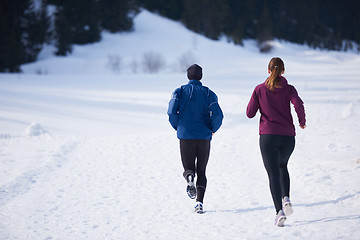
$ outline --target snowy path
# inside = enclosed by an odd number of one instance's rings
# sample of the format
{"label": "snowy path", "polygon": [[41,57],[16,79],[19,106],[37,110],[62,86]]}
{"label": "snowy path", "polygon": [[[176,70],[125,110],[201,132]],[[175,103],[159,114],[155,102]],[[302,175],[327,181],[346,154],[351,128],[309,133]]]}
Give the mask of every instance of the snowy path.
{"label": "snowy path", "polygon": [[[256,128],[249,130],[249,125],[245,125],[220,131],[212,142],[211,160],[208,166],[208,190],[206,194],[206,214],[198,215],[193,213],[194,202],[186,196],[178,150],[178,142],[173,134],[163,133],[156,135],[105,137],[77,137],[45,135],[26,137],[11,137],[1,139],[2,156],[9,159],[16,157],[18,153],[10,151],[14,144],[22,146],[32,143],[32,147],[28,147],[26,155],[49,160],[45,163],[23,173],[0,189],[1,231],[2,239],[188,239],[200,239],[205,236],[209,239],[273,239],[286,236],[295,239],[331,239],[338,238],[355,239],[360,218],[359,202],[360,198],[360,190],[352,188],[357,184],[360,170],[359,163],[345,159],[342,164],[335,166],[336,157],[327,160],[326,155],[316,157],[303,150],[310,144],[299,144],[289,166],[292,178],[292,189],[295,213],[286,223],[286,227],[282,229],[273,227],[274,210],[267,186],[267,179],[258,153]],[[244,138],[240,132],[246,132],[249,137]],[[306,141],[307,136],[303,135],[299,141]]]}
{"label": "snowy path", "polygon": [[[106,111],[95,105],[87,113],[97,117],[86,119],[68,113],[68,109],[79,108],[79,104],[64,92],[60,97],[64,99],[63,108],[53,116],[47,117],[45,130],[39,125],[31,125],[22,133],[14,134],[3,129],[0,138],[1,167],[0,172],[0,240],[27,239],[202,239],[275,239],[281,238],[300,239],[357,239],[360,220],[360,149],[357,141],[360,135],[359,88],[355,82],[347,81],[348,89],[342,89],[335,81],[328,84],[328,89],[317,88],[317,82],[304,86],[303,82],[298,82],[298,88],[305,103],[309,127],[303,131],[297,127],[297,145],[289,163],[291,182],[291,195],[295,212],[286,222],[285,228],[277,228],[273,226],[274,209],[268,187],[268,181],[258,148],[258,119],[247,119],[244,113],[252,87],[236,90],[222,88],[218,95],[225,114],[224,126],[214,136],[207,173],[208,186],[205,198],[205,214],[197,215],[193,213],[194,201],[187,198],[176,136],[164,116],[169,96],[154,93],[146,95],[151,101],[141,103],[142,91],[120,96],[130,105],[134,102],[141,102],[128,116],[136,115],[141,117],[125,125],[121,121],[114,125],[105,124],[108,114],[122,113],[123,108]],[[80,134],[62,134],[58,132],[58,117],[68,115],[75,126],[74,132],[81,130],[83,125],[98,129],[88,136]],[[27,119],[46,115],[47,111],[34,115],[26,110],[27,105],[15,103],[16,99],[26,98],[26,94],[13,97],[9,94],[3,101],[14,103],[13,108]],[[40,101],[45,109],[50,109],[55,100],[49,95],[45,95],[46,102]],[[109,104],[115,104],[118,100],[115,93],[114,98],[109,98]],[[107,96],[106,91],[99,89],[100,96]],[[38,96],[45,94],[42,90],[34,90]],[[14,126],[20,126],[14,113]],[[155,112],[154,117],[149,117],[149,112]],[[114,136],[105,134],[113,130]],[[90,105],[91,100],[80,104]],[[9,113],[8,109],[4,108],[0,110]],[[108,129],[101,135],[102,128]]]}
{"label": "snowy path", "polygon": [[[276,239],[357,239],[360,220],[360,148],[358,142],[360,134],[359,115],[360,89],[357,82],[347,80],[345,88],[336,81],[327,82],[327,88],[318,88],[319,81],[308,83],[297,81],[298,90],[304,100],[308,122],[306,130],[297,129],[297,145],[289,163],[291,182],[291,195],[295,212],[286,222],[285,228],[273,227],[274,209],[268,186],[267,176],[261,160],[258,144],[258,119],[247,119],[244,112],[253,87],[233,89],[232,85],[221,88],[211,81],[206,82],[217,91],[225,116],[224,124],[213,140],[210,160],[207,171],[208,186],[205,198],[205,214],[197,215],[193,213],[194,202],[186,196],[176,133],[167,122],[165,113],[172,86],[166,86],[168,94],[163,89],[151,90],[146,86],[138,91],[130,90],[131,94],[123,94],[126,90],[108,95],[110,91],[89,85],[97,89],[98,103],[92,106],[94,94],[92,89],[83,90],[84,98],[80,103],[67,93],[77,88],[71,85],[56,96],[32,87],[33,94],[39,97],[30,104],[23,104],[28,96],[26,91],[22,94],[18,92],[14,80],[4,81],[1,112],[10,117],[3,121],[0,134],[0,226],[1,240],[28,239],[201,239]],[[45,122],[44,128],[36,124],[28,126],[23,133],[14,134],[24,124],[22,120],[39,119]],[[48,112],[61,98],[62,108]],[[33,85],[35,81],[31,76],[23,85]],[[146,102],[144,97],[145,87],[149,90]],[[58,85],[53,83],[48,89],[57,89]],[[121,121],[124,116],[134,121]],[[8,132],[8,123],[15,127]],[[41,111],[36,108],[40,105],[46,110]],[[108,116],[115,116],[110,124]],[[80,113],[72,115],[71,111]],[[46,77],[42,84],[46,84]]]}

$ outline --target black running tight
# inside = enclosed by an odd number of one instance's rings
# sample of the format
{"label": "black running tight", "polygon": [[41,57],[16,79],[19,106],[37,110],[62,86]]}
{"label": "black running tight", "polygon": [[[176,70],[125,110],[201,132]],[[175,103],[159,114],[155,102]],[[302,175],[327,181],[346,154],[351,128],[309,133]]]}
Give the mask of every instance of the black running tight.
{"label": "black running tight", "polygon": [[203,203],[203,200],[207,183],[207,179],[205,174],[206,168],[208,162],[210,151],[210,140],[200,139],[192,139],[190,140],[180,140],[180,150],[182,162],[184,169],[183,175],[186,180],[188,175],[193,175],[193,176],[197,175],[196,187],[197,191],[197,196],[196,200]]}
{"label": "black running tight", "polygon": [[260,135],[260,148],[263,160],[264,165],[268,174],[270,189],[273,201],[275,206],[276,212],[282,209],[282,198],[285,196],[289,196],[290,188],[290,179],[287,167],[288,161],[294,149],[295,145],[295,136],[287,136],[266,134],[264,135]]}

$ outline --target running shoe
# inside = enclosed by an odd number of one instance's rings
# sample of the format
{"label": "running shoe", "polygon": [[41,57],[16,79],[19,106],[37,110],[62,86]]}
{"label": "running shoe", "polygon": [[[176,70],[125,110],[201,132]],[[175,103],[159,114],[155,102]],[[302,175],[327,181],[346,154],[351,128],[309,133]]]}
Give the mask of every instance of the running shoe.
{"label": "running shoe", "polygon": [[203,208],[203,204],[201,202],[197,202],[195,208],[195,213],[201,214],[204,213]]}
{"label": "running shoe", "polygon": [[279,227],[284,227],[284,223],[286,219],[287,219],[285,214],[284,214],[283,210],[280,210],[277,214],[275,220],[275,225]]}
{"label": "running shoe", "polygon": [[196,195],[196,188],[194,182],[194,177],[193,175],[189,175],[187,178],[187,183],[188,183],[186,191],[187,191],[187,195],[192,199],[195,199]]}
{"label": "running shoe", "polygon": [[286,216],[290,216],[293,213],[292,204],[289,198],[290,197],[285,196],[282,200],[283,210]]}

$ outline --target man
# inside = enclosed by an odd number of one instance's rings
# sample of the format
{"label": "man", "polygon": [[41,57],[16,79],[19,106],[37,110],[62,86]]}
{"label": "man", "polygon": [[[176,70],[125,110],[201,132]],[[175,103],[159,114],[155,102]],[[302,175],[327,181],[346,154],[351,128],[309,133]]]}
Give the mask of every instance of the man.
{"label": "man", "polygon": [[[223,113],[218,103],[218,99],[215,93],[208,88],[202,85],[200,81],[202,78],[202,69],[198,64],[193,64],[187,70],[188,83],[175,90],[169,103],[168,113],[170,122],[172,126],[177,132],[177,136],[180,140],[180,150],[182,162],[184,169],[183,175],[187,183],[187,194],[192,199],[196,198],[195,213],[203,213],[203,202],[207,181],[205,173],[210,153],[210,143],[212,136],[221,126],[223,118]],[[196,187],[194,182],[195,176],[197,176]]]}

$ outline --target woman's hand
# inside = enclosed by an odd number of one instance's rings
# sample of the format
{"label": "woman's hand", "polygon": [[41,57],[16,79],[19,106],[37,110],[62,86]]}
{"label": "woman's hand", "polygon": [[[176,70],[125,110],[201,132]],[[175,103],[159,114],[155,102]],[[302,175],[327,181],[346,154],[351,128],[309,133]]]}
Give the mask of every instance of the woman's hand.
{"label": "woman's hand", "polygon": [[306,125],[300,125],[299,124],[300,128],[305,129],[306,127]]}

